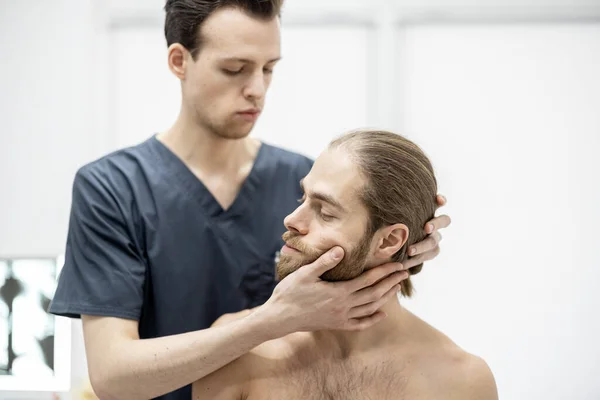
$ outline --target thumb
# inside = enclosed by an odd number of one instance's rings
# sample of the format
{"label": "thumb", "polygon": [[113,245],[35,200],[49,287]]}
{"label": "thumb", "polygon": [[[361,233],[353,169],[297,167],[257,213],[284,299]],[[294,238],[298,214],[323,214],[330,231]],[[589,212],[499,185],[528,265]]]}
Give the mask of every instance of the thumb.
{"label": "thumb", "polygon": [[329,270],[335,267],[342,259],[344,255],[344,251],[342,247],[336,246],[331,249],[322,255],[316,260],[312,263],[307,265],[304,267],[310,277],[317,279],[324,273]]}

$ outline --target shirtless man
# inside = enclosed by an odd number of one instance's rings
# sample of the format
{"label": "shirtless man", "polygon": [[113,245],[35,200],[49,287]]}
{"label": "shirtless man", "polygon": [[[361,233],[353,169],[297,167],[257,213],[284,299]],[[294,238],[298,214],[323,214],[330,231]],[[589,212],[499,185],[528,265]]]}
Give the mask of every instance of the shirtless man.
{"label": "shirtless man", "polygon": [[[265,343],[223,368],[194,383],[192,399],[239,400],[377,399],[494,400],[498,398],[495,380],[485,361],[464,351],[443,334],[401,306],[396,295],[383,304],[372,303],[363,307],[375,310],[380,308],[388,316],[384,321],[364,331],[323,331],[294,333]],[[362,130],[350,133],[334,141],[320,156],[302,183],[304,194],[299,207],[285,219],[286,232],[277,273],[284,290],[287,275],[316,258],[334,245],[344,247],[346,256],[340,264],[321,277],[328,281],[348,280],[381,263],[405,260],[407,248],[426,237],[421,226],[435,214],[437,186],[432,166],[427,158],[417,146],[403,137],[387,132]],[[409,277],[396,288],[405,297],[410,297],[414,289]],[[415,275],[423,265],[411,268],[410,274]],[[215,323],[226,323],[230,316]]]}

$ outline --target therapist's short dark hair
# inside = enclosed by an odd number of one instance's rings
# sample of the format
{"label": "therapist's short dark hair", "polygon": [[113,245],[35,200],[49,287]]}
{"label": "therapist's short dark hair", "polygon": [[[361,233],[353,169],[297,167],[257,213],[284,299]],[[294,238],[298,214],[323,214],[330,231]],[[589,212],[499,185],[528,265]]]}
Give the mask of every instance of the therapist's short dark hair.
{"label": "therapist's short dark hair", "polygon": [[168,47],[174,43],[179,43],[187,49],[195,60],[200,49],[201,43],[200,28],[205,20],[213,13],[219,9],[228,8],[234,8],[242,11],[255,18],[266,20],[270,20],[281,15],[281,8],[284,0],[167,0],[164,9],[166,13],[164,30]]}

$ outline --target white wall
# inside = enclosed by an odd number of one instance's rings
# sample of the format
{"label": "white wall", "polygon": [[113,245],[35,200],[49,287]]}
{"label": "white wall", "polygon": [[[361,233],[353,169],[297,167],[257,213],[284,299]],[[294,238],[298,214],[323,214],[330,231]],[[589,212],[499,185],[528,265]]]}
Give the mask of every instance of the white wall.
{"label": "white wall", "polygon": [[404,131],[428,152],[437,170],[440,189],[451,200],[446,210],[454,219],[445,237],[441,256],[414,279],[420,294],[408,306],[456,340],[459,345],[486,358],[497,378],[501,399],[553,399],[588,400],[600,398],[600,380],[596,379],[600,364],[600,322],[598,318],[600,269],[597,228],[600,223],[600,158],[600,25],[563,25],[437,25],[410,28],[398,41],[404,57],[401,91],[405,106]]}
{"label": "white wall", "polygon": [[94,122],[92,105],[89,100],[95,84],[92,78],[93,54],[93,22],[91,1],[63,1],[43,2],[31,1],[3,1],[0,13],[0,51],[2,55],[0,66],[0,103],[3,128],[0,134],[0,224],[6,229],[0,229],[0,252],[3,256],[14,255],[42,256],[55,255],[63,251],[70,199],[70,188],[76,168],[105,150],[105,139],[99,135]]}
{"label": "white wall", "polygon": [[[94,102],[89,100],[95,92],[94,71],[94,31],[96,27],[91,0],[17,1],[3,0],[0,5],[0,118],[2,125],[0,132],[0,257],[22,256],[33,257],[57,256],[64,251],[73,176],[78,167],[103,153],[107,149],[106,140],[98,129],[101,125],[94,116]],[[86,374],[80,324],[73,323],[72,381],[76,386]],[[50,393],[9,393],[0,391],[0,398],[11,399],[25,398],[50,399]]]}

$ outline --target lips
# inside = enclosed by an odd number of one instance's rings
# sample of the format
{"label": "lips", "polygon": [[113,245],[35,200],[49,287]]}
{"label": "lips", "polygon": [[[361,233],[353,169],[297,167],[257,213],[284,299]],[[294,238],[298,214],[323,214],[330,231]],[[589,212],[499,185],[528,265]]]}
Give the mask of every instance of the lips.
{"label": "lips", "polygon": [[259,109],[249,109],[241,111],[240,110],[239,114],[243,114],[254,115],[259,114],[261,110]]}
{"label": "lips", "polygon": [[289,231],[287,231],[282,235],[282,239],[285,244],[288,248],[293,249],[297,251],[302,252],[301,249],[305,248],[304,247],[300,240],[299,235],[293,233]]}
{"label": "lips", "polygon": [[242,112],[238,112],[237,115],[245,121],[254,123],[258,118],[260,113],[260,110],[254,109],[250,110],[246,110]]}
{"label": "lips", "polygon": [[286,244],[286,246],[290,248],[299,252],[300,250],[299,251],[296,247],[292,246],[289,242],[284,243]]}

